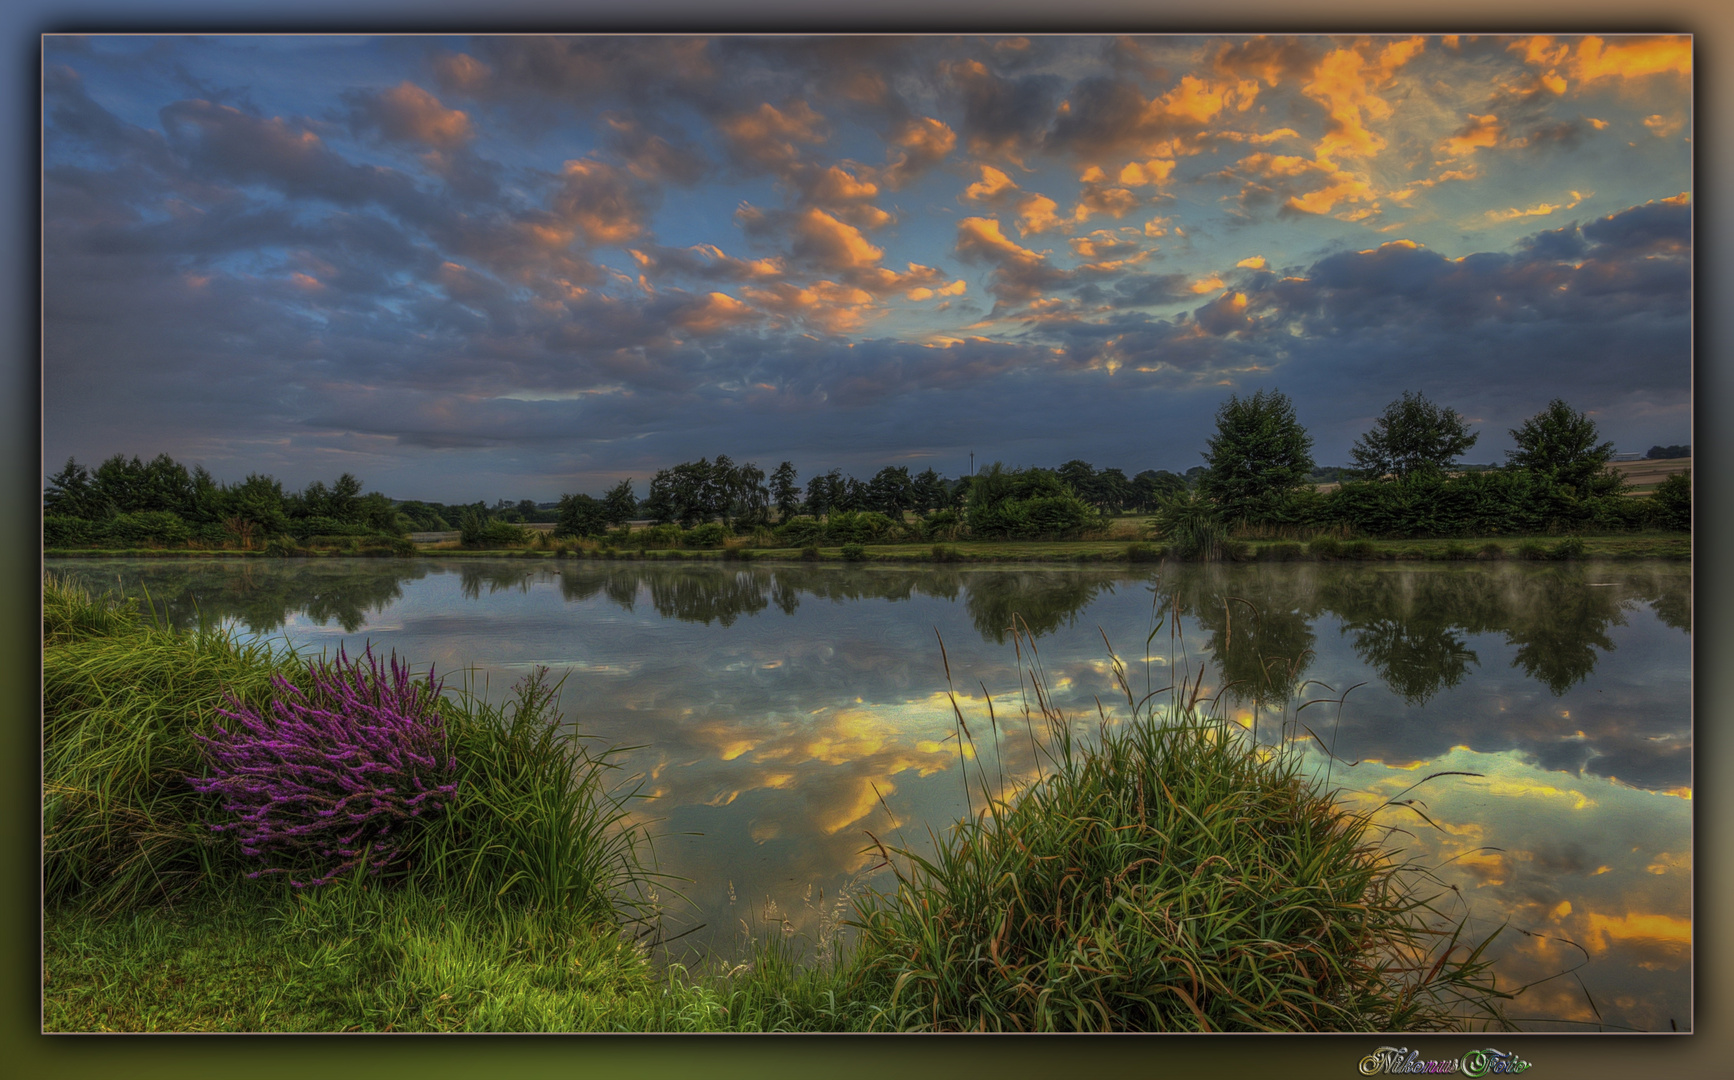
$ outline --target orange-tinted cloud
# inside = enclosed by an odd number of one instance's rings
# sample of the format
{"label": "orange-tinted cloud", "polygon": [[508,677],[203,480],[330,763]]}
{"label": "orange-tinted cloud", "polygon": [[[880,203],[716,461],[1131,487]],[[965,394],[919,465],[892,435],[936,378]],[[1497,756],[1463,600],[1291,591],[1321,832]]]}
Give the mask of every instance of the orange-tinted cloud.
{"label": "orange-tinted cloud", "polygon": [[373,101],[373,117],[383,135],[394,140],[419,142],[440,149],[451,149],[469,140],[473,133],[467,114],[463,111],[446,108],[436,97],[411,82],[406,81],[381,93]]}
{"label": "orange-tinted cloud", "polygon": [[1482,115],[1470,114],[1469,122],[1444,141],[1442,146],[1446,152],[1454,156],[1470,153],[1477,149],[1497,147],[1504,137],[1504,128],[1495,114]]}
{"label": "orange-tinted cloud", "polygon": [[719,120],[716,126],[733,156],[739,160],[778,174],[785,171],[799,159],[797,143],[814,144],[824,141],[824,118],[803,101],[795,100],[780,110],[768,103],[762,104],[756,111],[738,114]]}
{"label": "orange-tinted cloud", "polygon": [[711,292],[699,302],[680,309],[673,318],[674,323],[682,329],[695,334],[715,334],[756,318],[757,314],[752,307],[721,292]]}
{"label": "orange-tinted cloud", "polygon": [[468,54],[458,53],[437,57],[433,63],[435,74],[442,87],[464,93],[474,93],[483,87],[492,73],[489,67]]}
{"label": "orange-tinted cloud", "polygon": [[1361,54],[1361,46],[1334,50],[1320,61],[1302,92],[1325,106],[1328,117],[1327,131],[1315,148],[1315,155],[1321,163],[1330,164],[1339,156],[1370,158],[1385,147],[1385,140],[1367,128],[1365,121],[1387,119],[1393,110],[1378,91],[1390,83],[1396,71],[1423,50],[1424,39],[1416,37],[1387,45],[1371,60]]}
{"label": "orange-tinted cloud", "polygon": [[836,271],[866,268],[876,265],[884,254],[883,250],[868,242],[859,229],[816,207],[809,207],[794,218],[792,225],[794,254],[825,269]]}
{"label": "orange-tinted cloud", "polygon": [[981,178],[966,189],[962,197],[968,202],[994,202],[1020,190],[1018,185],[1003,171],[986,165],[980,166]]}
{"label": "orange-tinted cloud", "polygon": [[619,169],[598,161],[584,159],[565,162],[561,188],[551,204],[562,223],[576,228],[590,245],[617,244],[634,238],[643,231],[647,209],[643,204],[644,195]]}
{"label": "orange-tinted cloud", "polygon": [[872,295],[863,289],[829,280],[822,280],[804,287],[785,282],[767,288],[745,287],[742,291],[746,298],[765,311],[802,322],[827,333],[847,333],[860,329],[868,319],[876,313]]}
{"label": "orange-tinted cloud", "polygon": [[930,117],[915,117],[908,120],[889,140],[898,148],[896,156],[890,159],[884,174],[887,185],[893,189],[900,188],[938,164],[955,148],[957,140],[955,132],[944,122]]}

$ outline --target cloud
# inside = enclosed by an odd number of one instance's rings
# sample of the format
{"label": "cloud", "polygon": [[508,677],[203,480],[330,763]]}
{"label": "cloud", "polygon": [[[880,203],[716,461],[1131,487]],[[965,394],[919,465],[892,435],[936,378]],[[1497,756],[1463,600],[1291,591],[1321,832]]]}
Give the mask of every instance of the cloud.
{"label": "cloud", "polygon": [[468,115],[461,110],[449,109],[430,93],[407,80],[383,92],[350,94],[352,130],[375,130],[388,141],[413,142],[448,151],[466,143],[475,135]]}
{"label": "cloud", "polygon": [[551,208],[563,227],[549,236],[549,243],[562,247],[570,229],[592,246],[617,245],[633,240],[644,232],[654,193],[615,167],[596,160],[571,160],[564,164],[559,188],[551,202]]}
{"label": "cloud", "polygon": [[782,110],[764,102],[754,111],[737,114],[720,119],[715,125],[732,160],[751,170],[783,174],[789,172],[800,158],[801,150],[797,144],[814,145],[825,141],[824,119],[803,100],[785,102]]}
{"label": "cloud", "polygon": [[968,261],[987,263],[994,268],[989,289],[1003,304],[1015,304],[1037,298],[1043,291],[1067,281],[1067,274],[1050,263],[1044,255],[1023,247],[1003,236],[998,219],[971,217],[959,222],[955,249],[958,256]]}
{"label": "cloud", "polygon": [[1315,157],[1322,165],[1332,165],[1338,157],[1370,158],[1386,146],[1385,140],[1367,128],[1367,120],[1383,120],[1391,115],[1391,105],[1379,94],[1396,72],[1424,49],[1424,40],[1418,37],[1388,44],[1371,60],[1357,47],[1335,49],[1320,60],[1302,91],[1325,107],[1328,117],[1327,130],[1315,147]]}
{"label": "cloud", "polygon": [[890,137],[889,142],[898,149],[891,152],[884,174],[887,185],[893,189],[901,188],[914,181],[940,163],[956,147],[957,137],[954,131],[944,122],[932,117],[915,117],[910,119]]}
{"label": "cloud", "polygon": [[961,98],[964,111],[961,133],[970,154],[983,158],[1002,156],[1013,161],[1022,161],[1038,147],[1059,97],[1062,81],[1054,75],[1028,75],[1013,79],[1003,79],[978,60],[944,61],[941,72]]}

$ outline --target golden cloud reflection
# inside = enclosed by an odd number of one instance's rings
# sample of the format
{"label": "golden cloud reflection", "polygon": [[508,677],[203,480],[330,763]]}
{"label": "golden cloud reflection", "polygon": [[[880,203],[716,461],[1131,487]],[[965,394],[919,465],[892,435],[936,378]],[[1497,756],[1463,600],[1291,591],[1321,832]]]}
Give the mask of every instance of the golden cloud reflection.
{"label": "golden cloud reflection", "polygon": [[[1662,792],[1638,791],[1609,778],[1584,775],[1568,781],[1511,753],[1482,753],[1460,746],[1425,763],[1422,775],[1457,772],[1482,774],[1437,776],[1417,784],[1417,774],[1372,762],[1332,765],[1332,785],[1343,784],[1345,796],[1392,829],[1393,846],[1415,866],[1427,868],[1445,890],[1444,921],[1467,920],[1466,928],[1479,939],[1506,925],[1490,950],[1503,988],[1529,987],[1509,1006],[1509,1014],[1668,1031],[1670,1020],[1685,1028],[1687,1003],[1660,990],[1670,976],[1689,968],[1691,940],[1691,818],[1689,805]],[[1572,979],[1548,978],[1573,967],[1583,989]],[[1414,799],[1414,806],[1389,804],[1391,798]],[[1658,988],[1653,996],[1633,989]]]}

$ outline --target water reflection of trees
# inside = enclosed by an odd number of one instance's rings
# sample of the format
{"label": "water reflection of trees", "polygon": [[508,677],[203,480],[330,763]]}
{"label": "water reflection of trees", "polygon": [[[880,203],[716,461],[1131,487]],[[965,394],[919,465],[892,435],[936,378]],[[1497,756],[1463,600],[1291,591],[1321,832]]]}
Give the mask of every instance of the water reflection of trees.
{"label": "water reflection of trees", "polygon": [[1217,670],[1221,686],[1231,700],[1260,707],[1289,700],[1305,677],[1316,640],[1311,624],[1317,613],[1310,567],[1277,569],[1273,567],[1187,567],[1165,576],[1161,587],[1167,606],[1197,623],[1205,633],[1202,646]]}
{"label": "water reflection of trees", "polygon": [[382,560],[280,560],[248,559],[175,563],[142,561],[83,561],[57,569],[59,574],[97,595],[106,592],[139,599],[141,612],[148,608],[160,625],[182,629],[234,620],[256,635],[281,630],[290,615],[299,611],[323,625],[334,621],[350,634],[365,625],[368,614],[381,611],[402,596],[402,583],[426,576],[426,565]]}
{"label": "water reflection of trees", "polygon": [[[1559,696],[1589,676],[1601,655],[1615,648],[1608,631],[1644,603],[1667,625],[1690,632],[1690,574],[1672,568],[1583,566],[1373,567],[1333,564],[1167,566],[1155,580],[1161,603],[1203,630],[1200,646],[1232,699],[1263,704],[1286,699],[1306,677],[1320,615],[1334,614],[1356,655],[1399,697],[1415,706],[1460,683],[1481,658],[1469,645],[1471,635],[1497,633],[1515,650],[1512,664]],[[722,627],[772,609],[792,615],[805,599],[842,603],[876,600],[899,602],[918,596],[961,602],[984,640],[1003,645],[1015,615],[1038,637],[1075,625],[1083,609],[1104,595],[1147,576],[1103,569],[1013,569],[589,563],[528,566],[518,561],[252,560],[192,562],[80,561],[58,569],[89,589],[149,598],[159,620],[181,628],[231,618],[257,634],[279,630],[293,611],[352,632],[401,596],[403,584],[440,569],[458,574],[462,595],[473,600],[504,591],[527,591],[538,581],[558,581],[562,596],[573,603],[600,596],[628,611],[644,600],[663,617]]]}

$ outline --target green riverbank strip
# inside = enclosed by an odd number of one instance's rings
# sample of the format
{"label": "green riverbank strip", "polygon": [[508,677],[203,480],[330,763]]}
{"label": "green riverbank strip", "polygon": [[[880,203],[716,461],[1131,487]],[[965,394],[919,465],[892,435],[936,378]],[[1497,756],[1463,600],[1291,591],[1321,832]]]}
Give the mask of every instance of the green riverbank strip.
{"label": "green riverbank strip", "polygon": [[[1076,541],[958,541],[939,544],[868,544],[851,553],[842,546],[802,548],[645,549],[586,546],[493,549],[421,548],[415,555],[403,556],[384,550],[307,549],[302,557],[594,559],[621,559],[691,561],[751,561],[888,562],[916,564],[971,563],[1141,563],[1169,559],[1162,544],[1121,540]],[[1617,534],[1565,537],[1509,537],[1361,540],[1322,545],[1316,542],[1257,540],[1243,542],[1231,561],[1393,561],[1588,560],[1691,559],[1692,547],[1689,533]],[[45,558],[280,558],[264,552],[215,549],[79,549],[45,549]],[[1581,541],[1581,551],[1567,541]]]}

